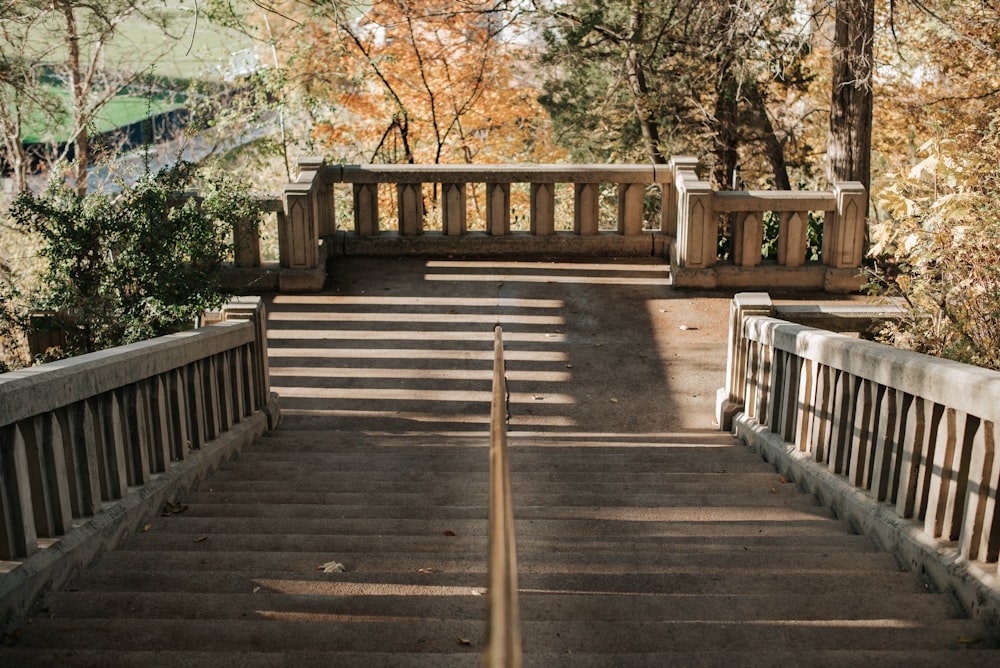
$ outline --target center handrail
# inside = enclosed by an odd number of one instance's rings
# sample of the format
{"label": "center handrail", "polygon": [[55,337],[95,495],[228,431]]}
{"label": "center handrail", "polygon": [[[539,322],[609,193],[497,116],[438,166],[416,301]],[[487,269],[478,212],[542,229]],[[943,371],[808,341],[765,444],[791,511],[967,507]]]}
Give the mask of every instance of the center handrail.
{"label": "center handrail", "polygon": [[515,536],[507,440],[507,397],[502,330],[498,324],[495,328],[494,359],[490,428],[489,553],[489,571],[487,645],[483,655],[483,666],[489,668],[521,668],[522,657]]}

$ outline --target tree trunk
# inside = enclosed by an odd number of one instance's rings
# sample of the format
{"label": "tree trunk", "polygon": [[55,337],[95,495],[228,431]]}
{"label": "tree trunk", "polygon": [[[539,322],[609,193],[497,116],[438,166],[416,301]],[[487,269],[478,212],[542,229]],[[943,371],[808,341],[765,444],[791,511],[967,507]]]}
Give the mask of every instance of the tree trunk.
{"label": "tree trunk", "polygon": [[775,131],[765,103],[765,96],[757,83],[752,82],[747,85],[747,96],[753,118],[754,125],[760,132],[759,140],[763,145],[763,150],[771,168],[773,180],[773,187],[777,190],[791,190],[791,186],[784,151],[784,146]]}
{"label": "tree trunk", "polygon": [[724,66],[717,88],[714,114],[715,128],[715,166],[712,177],[719,189],[727,189],[731,186],[733,174],[739,163],[738,149],[740,140],[739,133],[739,103],[738,99],[739,87],[728,66]]}
{"label": "tree trunk", "polygon": [[870,185],[870,163],[873,101],[872,92],[874,17],[874,0],[837,0],[835,38],[833,50],[832,90],[827,177],[831,184],[841,181],[859,181],[868,189]]}
{"label": "tree trunk", "polygon": [[87,120],[85,115],[86,95],[84,77],[82,69],[78,29],[73,4],[64,2],[59,5],[66,22],[67,63],[69,76],[71,105],[73,111],[75,135],[72,139],[74,147],[74,157],[72,163],[72,173],[77,191],[81,196],[87,193],[87,169],[89,161],[89,138],[87,128]]}
{"label": "tree trunk", "polygon": [[666,160],[660,150],[660,142],[658,125],[648,106],[649,93],[639,49],[643,39],[643,2],[636,2],[630,21],[630,34],[627,46],[626,67],[636,115],[641,131],[647,156],[653,164],[665,164]]}

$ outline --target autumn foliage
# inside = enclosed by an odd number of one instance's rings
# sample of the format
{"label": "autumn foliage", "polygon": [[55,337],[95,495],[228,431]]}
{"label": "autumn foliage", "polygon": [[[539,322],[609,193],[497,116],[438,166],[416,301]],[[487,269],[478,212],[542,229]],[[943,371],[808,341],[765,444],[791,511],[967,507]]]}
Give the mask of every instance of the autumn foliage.
{"label": "autumn foliage", "polygon": [[518,41],[507,4],[490,0],[378,0],[349,12],[333,7],[320,7],[303,21],[288,47],[293,78],[302,82],[315,117],[313,136],[323,150],[348,161],[400,163],[487,163],[515,161],[552,161],[559,153],[549,141],[548,123],[536,100],[537,92],[525,79],[517,64],[527,60],[527,45]]}

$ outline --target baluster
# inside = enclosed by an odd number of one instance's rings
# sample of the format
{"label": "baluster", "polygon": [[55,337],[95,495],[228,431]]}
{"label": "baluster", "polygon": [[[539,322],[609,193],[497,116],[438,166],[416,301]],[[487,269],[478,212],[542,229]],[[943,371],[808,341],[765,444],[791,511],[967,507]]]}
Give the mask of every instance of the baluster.
{"label": "baluster", "polygon": [[768,424],[772,433],[781,433],[783,426],[782,421],[784,414],[783,409],[789,352],[772,348],[772,366],[770,378],[770,383],[765,387],[768,397],[769,411],[767,415]]}
{"label": "baluster", "polygon": [[966,416],[951,408],[945,408],[935,431],[935,442],[933,459],[929,474],[930,478],[924,523],[925,532],[933,537],[951,540],[957,539],[957,528],[953,528],[951,521],[955,506],[956,480],[959,464],[956,458],[958,451],[958,424],[964,425]]}
{"label": "baluster", "polygon": [[203,448],[208,437],[209,428],[208,424],[209,418],[206,404],[202,370],[204,361],[196,361],[185,368],[184,372],[186,379],[190,434],[190,446],[192,450]]}
{"label": "baluster", "polygon": [[73,496],[77,499],[78,507],[74,509],[77,516],[92,516],[101,508],[101,498],[98,445],[99,441],[98,432],[99,425],[95,414],[92,400],[88,399],[73,404],[68,410],[67,415],[68,442],[67,461],[75,473],[71,478],[78,484]]}
{"label": "baluster", "polygon": [[642,234],[644,213],[643,209],[645,190],[644,183],[620,183],[618,187],[618,233],[622,235],[633,236]]}
{"label": "baluster", "polygon": [[31,503],[37,535],[47,537],[54,537],[66,533],[72,526],[72,512],[62,433],[53,414],[47,413],[21,422],[18,426],[24,445],[31,496]]}
{"label": "baluster", "polygon": [[232,360],[232,351],[226,350],[215,357],[219,379],[218,385],[220,406],[219,411],[221,432],[229,431],[234,423],[233,396],[234,392],[233,381],[233,375],[231,370]]}
{"label": "baluster", "polygon": [[218,369],[218,358],[214,356],[203,360],[199,368],[202,374],[201,381],[204,387],[203,401],[205,406],[206,428],[206,437],[209,441],[217,439],[221,431],[221,408]]}
{"label": "baluster", "polygon": [[917,494],[917,483],[920,469],[924,463],[927,426],[925,400],[920,397],[911,397],[904,418],[905,428],[902,434],[899,450],[899,472],[896,499],[896,511],[899,516],[905,518],[913,517]]}
{"label": "baluster", "polygon": [[143,406],[144,402],[142,389],[143,383],[139,382],[122,389],[122,401],[125,408],[125,431],[128,440],[126,454],[130,472],[129,481],[130,485],[140,485],[148,482],[150,474],[150,467],[146,421],[146,416]]}
{"label": "baluster", "polygon": [[599,183],[575,183],[574,188],[574,233],[580,236],[593,236],[599,234]]}
{"label": "baluster", "polygon": [[151,465],[155,471],[162,472],[168,469],[172,461],[171,452],[171,442],[172,438],[169,415],[171,399],[166,387],[165,374],[161,374],[149,379],[150,389],[150,455]]}
{"label": "baluster", "polygon": [[800,418],[798,407],[798,392],[803,362],[802,358],[792,353],[787,353],[788,361],[782,399],[782,426],[781,431],[783,439],[786,443],[794,442],[796,427]]}
{"label": "baluster", "polygon": [[461,236],[467,233],[467,183],[443,183],[442,188],[442,228],[445,236]]}
{"label": "baluster", "polygon": [[[0,559],[13,560],[29,556],[37,550],[37,532],[32,509],[32,497],[25,441],[21,431],[22,425],[11,425],[0,429],[0,502]],[[33,420],[28,425],[33,429]]]}
{"label": "baluster", "polygon": [[555,215],[555,183],[542,183],[532,182],[530,188],[531,216],[531,232],[536,236],[549,236],[555,233],[554,221]]}
{"label": "baluster", "polygon": [[896,438],[899,422],[898,418],[902,393],[891,387],[885,387],[878,408],[879,419],[876,432],[875,447],[872,475],[872,493],[878,501],[886,501],[889,496],[893,470],[893,451],[896,445]]}
{"label": "baluster", "polygon": [[837,376],[834,392],[833,411],[831,423],[829,463],[829,470],[837,474],[846,473],[850,451],[851,433],[854,428],[854,396],[857,391],[855,378],[846,372],[839,372]]}
{"label": "baluster", "polygon": [[101,441],[99,449],[99,468],[102,484],[102,499],[106,501],[123,497],[127,490],[128,486],[124,439],[120,414],[120,401],[117,393],[111,390],[97,398],[98,409],[94,414],[100,416],[100,429]]}
{"label": "baluster", "polygon": [[805,261],[805,252],[807,239],[806,230],[808,216],[806,212],[782,212],[781,217],[778,244],[778,265],[792,267],[802,266]]}
{"label": "baluster", "polygon": [[486,183],[485,187],[486,193],[486,220],[487,232],[493,236],[507,236],[510,232],[510,183]]}
{"label": "baluster", "polygon": [[242,218],[233,225],[233,240],[234,263],[236,267],[245,268],[261,267],[260,250],[260,233],[258,225],[252,219]]}
{"label": "baluster", "polygon": [[814,393],[812,400],[813,407],[812,424],[807,452],[810,452],[814,461],[821,462],[825,461],[830,428],[833,385],[835,381],[834,372],[830,367],[824,364],[820,364],[818,370]]}
{"label": "baluster", "polygon": [[798,401],[800,405],[797,428],[795,432],[795,443],[798,451],[807,452],[811,446],[810,433],[814,416],[814,405],[812,399],[815,389],[817,363],[810,359],[802,359],[802,367],[800,375],[798,391]]}
{"label": "baluster", "polygon": [[422,234],[423,230],[424,207],[422,187],[422,183],[397,183],[397,190],[399,232],[401,236],[416,236]]}
{"label": "baluster", "polygon": [[922,521],[926,518],[930,505],[930,488],[937,474],[934,470],[934,463],[937,457],[936,452],[939,440],[938,434],[942,429],[942,423],[945,407],[936,403],[925,401],[925,411],[930,412],[926,417],[927,426],[922,443],[920,465],[917,472],[914,516]]}
{"label": "baluster", "polygon": [[998,510],[996,502],[1000,484],[1000,459],[997,455],[994,423],[982,420],[972,440],[968,484],[965,494],[965,505],[959,541],[959,553],[969,559],[996,563],[1000,549],[1000,536]]}
{"label": "baluster", "polygon": [[855,431],[852,440],[852,449],[849,468],[849,479],[856,486],[866,489],[870,486],[870,468],[875,425],[875,387],[873,381],[864,378],[855,398],[854,419]]}
{"label": "baluster", "polygon": [[246,376],[246,358],[249,353],[249,347],[245,345],[233,350],[230,358],[230,372],[232,379],[233,387],[232,391],[234,418],[237,423],[241,421],[250,414],[247,409],[249,389]]}
{"label": "baluster", "polygon": [[733,230],[733,262],[736,266],[747,267],[754,267],[760,265],[762,258],[763,228],[762,213],[754,210],[749,212],[737,212],[734,217]]}
{"label": "baluster", "polygon": [[174,447],[172,454],[174,459],[179,461],[185,459],[188,451],[192,444],[192,421],[188,397],[187,384],[185,380],[185,368],[174,369],[168,373],[166,390],[169,396],[169,405],[168,420],[169,430]]}
{"label": "baluster", "polygon": [[365,237],[378,235],[380,231],[379,224],[379,214],[378,183],[353,183],[353,197],[355,224],[355,231],[360,236]]}

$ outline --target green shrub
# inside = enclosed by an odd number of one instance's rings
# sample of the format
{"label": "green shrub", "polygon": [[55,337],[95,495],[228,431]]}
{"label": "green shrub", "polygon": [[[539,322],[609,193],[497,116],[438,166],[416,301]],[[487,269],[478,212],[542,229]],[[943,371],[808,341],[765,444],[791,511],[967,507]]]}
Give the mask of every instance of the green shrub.
{"label": "green shrub", "polygon": [[[245,218],[256,220],[257,211],[246,186],[223,176],[198,183],[195,165],[183,163],[145,176],[116,193],[91,193],[82,197],[60,180],[53,180],[43,194],[23,193],[12,203],[10,214],[17,227],[40,238],[44,266],[34,291],[24,299],[28,310],[52,314],[70,325],[56,357],[88,352],[190,328],[204,310],[219,307],[227,296],[221,288],[221,271],[232,252],[231,233],[234,223]],[[197,184],[200,190],[198,198],[189,194]],[[27,322],[26,314],[20,314],[22,326]]]}
{"label": "green shrub", "polygon": [[904,177],[898,177],[877,195],[877,205],[886,218],[872,227],[872,256],[875,264],[869,288],[877,294],[903,299],[908,307],[907,316],[885,328],[882,339],[901,347],[1000,370],[1000,167],[995,160],[1000,151],[999,114],[988,128],[970,130],[953,137],[930,141],[920,149],[928,155]]}

